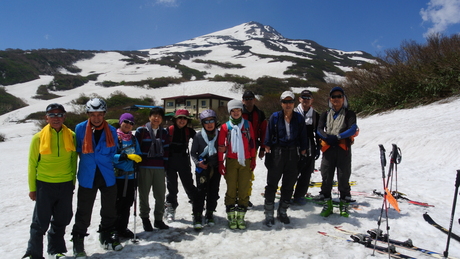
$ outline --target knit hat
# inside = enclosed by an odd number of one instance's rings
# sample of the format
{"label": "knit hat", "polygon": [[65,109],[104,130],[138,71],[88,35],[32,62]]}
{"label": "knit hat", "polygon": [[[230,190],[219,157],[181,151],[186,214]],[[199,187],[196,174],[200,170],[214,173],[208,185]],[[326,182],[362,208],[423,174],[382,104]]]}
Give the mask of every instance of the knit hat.
{"label": "knit hat", "polygon": [[228,113],[230,113],[232,109],[241,109],[241,110],[243,109],[243,105],[242,101],[237,100],[233,99],[234,100],[230,100],[227,105],[228,111]]}
{"label": "knit hat", "polygon": [[289,91],[284,91],[281,95],[280,97],[280,101],[286,99],[284,98],[291,97],[293,100],[295,96],[294,96],[293,92]]}
{"label": "knit hat", "polygon": [[128,121],[134,122],[134,116],[132,114],[128,113],[125,113],[121,115],[119,119],[119,123],[120,125],[122,124],[124,120],[130,120]]}
{"label": "knit hat", "polygon": [[179,109],[174,113],[176,114],[172,117],[175,118],[184,117],[188,119],[192,119],[191,118],[189,111],[185,109]]}

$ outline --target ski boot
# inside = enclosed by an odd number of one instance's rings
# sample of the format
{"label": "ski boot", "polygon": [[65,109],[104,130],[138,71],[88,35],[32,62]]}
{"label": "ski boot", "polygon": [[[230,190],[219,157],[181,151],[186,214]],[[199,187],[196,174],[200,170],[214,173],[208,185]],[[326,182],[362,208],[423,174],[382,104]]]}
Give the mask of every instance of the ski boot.
{"label": "ski boot", "polygon": [[118,234],[114,231],[104,231],[100,230],[99,233],[99,240],[102,248],[106,250],[110,250],[119,251],[123,249],[123,247],[119,240]]}
{"label": "ski boot", "polygon": [[86,259],[87,257],[86,253],[84,249],[84,235],[74,234],[71,241],[73,242],[73,246],[74,258],[77,259]]}
{"label": "ski boot", "polygon": [[213,212],[207,212],[206,215],[206,224],[211,227],[215,225],[215,221],[213,216]]}
{"label": "ski boot", "polygon": [[342,200],[341,198],[339,205],[340,212],[340,216],[345,217],[349,217],[348,207],[349,205],[346,200]]}
{"label": "ski boot", "polygon": [[193,220],[193,226],[194,230],[198,231],[202,230],[203,227],[202,222],[202,215],[196,214],[198,215],[194,215]]}
{"label": "ski boot", "polygon": [[287,214],[287,210],[289,207],[289,203],[285,202],[286,201],[281,201],[279,205],[278,212],[278,216],[277,216],[280,221],[281,222],[285,224],[290,224],[290,220]]}
{"label": "ski boot", "polygon": [[327,217],[333,213],[333,206],[332,199],[330,198],[326,198],[325,201],[325,203],[321,212],[320,215],[324,217]]}
{"label": "ski boot", "polygon": [[232,206],[227,206],[227,217],[230,229],[235,229],[239,226],[238,225],[236,217],[236,207]]}
{"label": "ski boot", "polygon": [[237,207],[236,214],[236,219],[238,228],[243,230],[246,229],[246,224],[244,219],[246,211],[246,209],[242,207]]}
{"label": "ski boot", "polygon": [[271,227],[275,224],[274,215],[274,205],[273,203],[269,203],[265,202],[264,207],[264,212],[265,216],[264,225],[268,226],[266,227]]}
{"label": "ski boot", "polygon": [[165,206],[166,204],[165,214],[165,218],[168,223],[170,223],[174,221],[175,220],[175,216],[176,210],[172,204],[170,203],[166,203]]}

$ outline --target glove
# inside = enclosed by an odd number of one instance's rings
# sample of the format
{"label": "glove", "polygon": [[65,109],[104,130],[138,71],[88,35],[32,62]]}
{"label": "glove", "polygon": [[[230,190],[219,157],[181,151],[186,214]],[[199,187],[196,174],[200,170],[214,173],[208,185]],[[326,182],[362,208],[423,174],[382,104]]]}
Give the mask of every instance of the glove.
{"label": "glove", "polygon": [[136,154],[128,154],[127,157],[128,159],[132,160],[137,163],[140,163],[142,161],[142,157]]}
{"label": "glove", "polygon": [[315,156],[315,160],[317,160],[320,156],[321,147],[319,147],[321,146],[317,147],[315,153],[316,151]]}
{"label": "glove", "polygon": [[118,161],[123,161],[127,159],[128,159],[128,158],[126,153],[123,153],[119,155],[119,157]]}
{"label": "glove", "polygon": [[300,155],[299,162],[298,160],[297,167],[299,171],[303,171],[304,167],[305,168],[307,164],[307,156],[305,155]]}
{"label": "glove", "polygon": [[338,142],[338,139],[336,135],[327,135],[327,137],[325,141],[331,146],[336,146]]}
{"label": "glove", "polygon": [[254,170],[256,166],[256,159],[255,158],[251,158],[250,169],[251,171],[255,171]]}
{"label": "glove", "polygon": [[225,175],[226,173],[226,169],[223,161],[219,161],[218,168],[218,170],[221,175]]}

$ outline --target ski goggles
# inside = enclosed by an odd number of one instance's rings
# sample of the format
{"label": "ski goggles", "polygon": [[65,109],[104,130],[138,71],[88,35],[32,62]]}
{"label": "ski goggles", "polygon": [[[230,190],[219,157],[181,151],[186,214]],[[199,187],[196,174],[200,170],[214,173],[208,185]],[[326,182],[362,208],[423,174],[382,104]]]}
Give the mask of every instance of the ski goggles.
{"label": "ski goggles", "polygon": [[56,117],[61,118],[65,116],[65,113],[46,113],[46,116],[51,117],[49,118],[53,118]]}

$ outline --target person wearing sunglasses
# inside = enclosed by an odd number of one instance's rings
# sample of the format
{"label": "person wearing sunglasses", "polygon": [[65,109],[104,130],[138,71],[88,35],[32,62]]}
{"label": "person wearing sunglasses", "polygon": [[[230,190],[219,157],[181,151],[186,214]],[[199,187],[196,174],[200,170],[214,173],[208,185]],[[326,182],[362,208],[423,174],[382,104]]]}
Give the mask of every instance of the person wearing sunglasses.
{"label": "person wearing sunglasses", "polygon": [[119,237],[129,239],[134,238],[134,233],[128,228],[128,224],[130,215],[130,209],[134,203],[135,195],[135,190],[137,186],[137,163],[142,161],[140,148],[137,140],[132,133],[134,125],[134,116],[129,113],[123,113],[119,119],[119,123],[120,127],[117,130],[118,139],[117,144],[117,152],[114,163],[115,173],[117,177],[116,181],[117,185],[117,200],[116,204],[117,212],[117,220],[115,225]]}
{"label": "person wearing sunglasses", "polygon": [[165,202],[166,206],[165,215],[167,221],[171,222],[175,220],[175,215],[178,204],[177,196],[179,191],[178,178],[179,178],[191,204],[193,203],[197,190],[194,184],[191,169],[189,149],[189,142],[196,134],[195,130],[187,125],[191,122],[191,118],[189,111],[185,109],[178,109],[172,119],[173,125],[168,126],[168,135],[170,140],[169,149],[168,165],[166,170],[167,186],[168,193]]}
{"label": "person wearing sunglasses", "polygon": [[61,104],[54,103],[46,106],[46,120],[48,123],[41,131],[35,134],[32,138],[29,150],[28,175],[29,191],[29,198],[35,202],[35,206],[32,218],[32,223],[30,227],[30,236],[26,253],[22,258],[43,258],[43,239],[49,227],[48,236],[48,246],[47,251],[50,258],[65,258],[65,254],[67,250],[64,237],[66,227],[71,221],[73,214],[72,208],[73,192],[75,187],[77,163],[77,159],[75,133],[64,125],[66,111]]}
{"label": "person wearing sunglasses", "polygon": [[221,179],[221,175],[218,171],[217,144],[218,131],[217,126],[217,114],[212,110],[208,109],[200,113],[199,117],[203,128],[194,137],[191,149],[191,158],[196,167],[195,176],[197,189],[197,193],[193,205],[193,226],[195,230],[201,230],[203,227],[203,221],[202,216],[204,208],[206,208],[205,215],[205,219],[204,223],[209,226],[214,226],[215,223],[213,214],[216,209],[219,196],[219,188]]}
{"label": "person wearing sunglasses", "polygon": [[[242,98],[243,106],[243,118],[251,123],[254,131],[254,138],[256,145],[256,152],[258,152],[258,156],[261,160],[265,154],[264,137],[265,138],[267,122],[264,112],[258,108],[255,104],[256,100],[255,94],[250,90],[246,90],[243,94]],[[254,172],[252,172],[251,183],[249,190],[249,197],[252,193],[252,183],[255,177]],[[252,207],[252,204],[249,200],[249,207]]]}
{"label": "person wearing sunglasses", "polygon": [[282,110],[274,113],[269,118],[265,140],[265,165],[268,169],[267,178],[267,182],[264,195],[265,199],[264,203],[265,217],[264,225],[270,227],[275,224],[274,218],[275,196],[278,189],[278,183],[282,178],[281,195],[277,213],[277,217],[279,221],[285,224],[289,224],[290,220],[287,214],[287,210],[291,203],[294,185],[297,179],[298,173],[297,165],[301,155],[305,155],[307,147],[307,134],[304,119],[299,113],[294,112],[295,96],[291,91],[286,91],[281,94],[280,99]]}
{"label": "person wearing sunglasses", "polygon": [[320,144],[320,140],[316,133],[317,124],[320,116],[318,112],[312,107],[313,99],[313,93],[309,90],[303,90],[298,98],[299,102],[298,106],[294,110],[303,116],[305,122],[307,133],[307,139],[308,143],[306,156],[302,156],[299,161],[298,168],[299,173],[293,197],[293,203],[299,205],[305,205],[306,203],[305,195],[307,194],[310,182],[310,179],[315,167],[315,160],[319,159],[321,146]]}
{"label": "person wearing sunglasses", "polygon": [[321,169],[322,181],[322,186],[318,199],[326,201],[320,215],[326,217],[333,213],[333,206],[331,198],[331,193],[335,171],[337,170],[338,188],[340,195],[340,203],[339,207],[341,216],[348,217],[349,215],[347,208],[351,198],[349,181],[351,174],[351,163],[352,159],[351,146],[358,131],[356,115],[353,111],[348,108],[348,101],[344,91],[341,87],[337,86],[331,89],[329,96],[329,110],[321,114],[318,124],[317,133],[321,139],[322,151]]}

